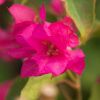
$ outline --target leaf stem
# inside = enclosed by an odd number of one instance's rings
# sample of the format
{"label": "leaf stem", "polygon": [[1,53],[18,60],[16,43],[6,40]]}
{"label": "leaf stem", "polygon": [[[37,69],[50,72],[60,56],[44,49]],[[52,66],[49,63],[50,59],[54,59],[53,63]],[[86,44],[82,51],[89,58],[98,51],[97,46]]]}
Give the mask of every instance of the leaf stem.
{"label": "leaf stem", "polygon": [[78,90],[80,87],[80,85],[78,83],[76,84],[71,81],[66,79],[67,80],[63,80],[58,83],[66,83],[64,84],[68,85],[73,88]]}
{"label": "leaf stem", "polygon": [[64,95],[65,99],[66,100],[72,100],[70,96],[67,91],[64,90],[66,89],[62,89],[64,88],[60,85],[59,84],[59,88],[63,95]]}
{"label": "leaf stem", "polygon": [[67,71],[67,73],[71,80],[76,83],[77,78],[76,80],[76,78],[71,71]]}
{"label": "leaf stem", "polygon": [[77,75],[77,84],[79,84],[79,88],[77,90],[77,100],[82,100],[82,96],[81,89],[81,84],[80,79]]}

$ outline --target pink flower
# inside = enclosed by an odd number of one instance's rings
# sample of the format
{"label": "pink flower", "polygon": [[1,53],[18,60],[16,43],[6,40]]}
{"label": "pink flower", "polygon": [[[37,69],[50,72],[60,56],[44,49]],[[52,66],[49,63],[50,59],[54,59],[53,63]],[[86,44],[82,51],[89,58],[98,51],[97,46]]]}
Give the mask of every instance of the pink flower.
{"label": "pink flower", "polygon": [[12,81],[9,81],[5,82],[1,84],[0,85],[0,100],[6,100],[6,98],[11,87],[13,82]]}
{"label": "pink flower", "polygon": [[17,43],[16,39],[15,38],[15,34],[13,34],[6,29],[7,30],[0,29],[0,58],[5,59],[3,60],[10,61],[14,59],[14,58],[19,59],[21,59],[27,56],[31,56],[33,51],[33,49],[31,52],[31,48],[28,47],[30,46],[25,46],[25,47]]}
{"label": "pink flower", "polygon": [[64,11],[64,6],[62,0],[51,0],[51,1],[50,5],[52,10],[53,10],[54,13],[58,14],[62,14]]}
{"label": "pink flower", "polygon": [[[26,56],[23,60],[22,70],[21,75],[23,77],[35,76],[39,76],[45,74],[52,74],[53,76],[57,76],[63,73],[68,70],[72,70],[72,71],[77,73],[78,74],[82,74],[85,64],[84,60],[85,56],[81,49],[77,49],[73,50],[71,49],[79,45],[79,41],[78,37],[74,31],[71,24],[72,23],[69,17],[67,17],[63,20],[51,23],[46,21],[45,20],[46,14],[44,5],[43,4],[40,10],[40,16],[41,22],[34,22],[34,15],[32,19],[33,12],[29,14],[30,10],[31,9],[27,7],[27,10],[25,6],[22,7],[22,5],[14,4],[13,6],[9,8],[9,10],[13,17],[15,18],[16,22],[14,33],[16,38],[16,41],[23,47],[27,47],[31,48],[31,51],[35,51],[35,54],[31,53],[31,56],[27,55],[24,56]],[[23,20],[23,16],[19,13],[22,13],[18,11],[20,7],[25,14],[24,17],[24,22]],[[30,15],[32,17],[29,17]],[[30,52],[30,49],[28,49],[29,50]],[[26,17],[27,15],[28,17]],[[14,10],[15,9],[17,10]],[[20,17],[17,17],[18,16]]]}
{"label": "pink flower", "polygon": [[10,12],[13,16],[17,24],[18,23],[26,21],[33,21],[33,20],[35,16],[35,14],[32,9],[27,7],[23,5],[17,4],[15,4],[11,6],[9,10]]}
{"label": "pink flower", "polygon": [[1,58],[7,61],[11,60],[11,57],[8,55],[7,50],[12,44],[12,41],[10,36],[7,32],[0,28],[0,58]]}
{"label": "pink flower", "polygon": [[0,5],[2,5],[5,1],[6,0],[0,0]]}

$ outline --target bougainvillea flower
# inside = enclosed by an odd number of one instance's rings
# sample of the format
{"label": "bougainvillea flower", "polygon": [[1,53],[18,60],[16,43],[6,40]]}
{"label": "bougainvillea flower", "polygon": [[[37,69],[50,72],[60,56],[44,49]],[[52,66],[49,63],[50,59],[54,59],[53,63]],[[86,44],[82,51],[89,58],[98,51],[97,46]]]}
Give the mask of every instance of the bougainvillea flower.
{"label": "bougainvillea flower", "polygon": [[[79,45],[79,41],[78,37],[73,28],[71,24],[72,23],[69,17],[67,17],[63,20],[58,21],[51,23],[46,21],[46,13],[44,5],[42,5],[42,7],[40,9],[40,22],[35,22],[34,20],[34,16],[33,16],[33,20],[28,20],[24,15],[24,22],[22,19],[20,22],[18,21],[15,22],[16,26],[14,30],[15,35],[16,39],[17,42],[24,47],[30,46],[28,47],[32,49],[31,50],[35,51],[35,54],[31,56],[26,55],[26,56],[23,60],[23,62],[21,74],[22,77],[37,76],[39,76],[45,74],[52,74],[53,76],[57,76],[63,73],[68,70],[72,70],[72,71],[77,73],[78,74],[82,74],[85,64],[84,60],[85,56],[83,52],[79,49],[72,50],[72,48],[74,48]],[[16,21],[16,16],[16,15],[20,15],[19,10],[20,5],[16,5],[15,3],[13,6],[9,8],[9,10]],[[31,14],[29,15],[28,10],[29,10],[28,6],[27,9],[26,15],[27,17],[27,12],[29,17],[30,16],[32,16]],[[23,18],[23,16],[20,16],[17,20],[19,20]],[[24,11],[24,8],[26,9],[26,7],[24,7],[22,8],[23,10],[21,11]],[[16,11],[13,10],[13,8],[16,8]],[[25,25],[24,23],[29,23]],[[18,6],[18,10],[17,8]]]}
{"label": "bougainvillea flower", "polygon": [[[71,50],[68,48],[77,46],[79,42],[78,41],[77,34],[76,36],[73,32],[71,33],[69,32],[73,30],[71,30],[66,28],[67,31],[64,33],[65,30],[63,26],[61,28],[60,23],[58,28],[54,22],[55,28],[51,28],[53,24],[53,22],[48,28],[49,33],[45,30],[41,29],[41,30],[39,33],[40,28],[39,27],[34,29],[32,36],[33,36],[32,39],[33,40],[30,45],[31,45],[33,49],[37,51],[36,55],[35,55],[30,59],[25,60],[25,61],[22,67],[22,77],[33,76],[37,76],[49,73],[54,74],[52,75],[56,76],[68,70],[71,70],[81,75],[84,68],[84,57],[85,57],[82,51],[80,50]],[[27,70],[29,63],[30,65],[30,71],[28,68]],[[30,40],[27,39],[27,42],[31,41]],[[43,34],[42,36],[39,34]],[[56,27],[58,29],[55,29]],[[75,60],[76,58],[77,60],[77,61]],[[53,32],[54,29],[54,34]],[[30,28],[32,28],[31,26]],[[63,34],[62,32],[63,30]],[[58,26],[58,23],[57,24]]]}
{"label": "bougainvillea flower", "polygon": [[5,1],[6,0],[0,0],[0,5],[2,5]]}
{"label": "bougainvillea flower", "polygon": [[1,83],[0,86],[0,100],[6,100],[6,98],[11,87],[13,82],[11,81],[6,81],[8,82]]}

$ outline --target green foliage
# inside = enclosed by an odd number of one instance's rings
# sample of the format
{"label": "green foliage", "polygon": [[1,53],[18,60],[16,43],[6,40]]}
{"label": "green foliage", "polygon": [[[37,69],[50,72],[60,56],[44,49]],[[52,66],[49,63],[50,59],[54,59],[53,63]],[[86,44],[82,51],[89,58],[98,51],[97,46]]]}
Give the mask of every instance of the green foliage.
{"label": "green foliage", "polygon": [[100,12],[99,14],[100,8],[100,1],[98,0],[87,0],[89,1],[85,0],[66,0],[66,9],[69,16],[71,16],[75,23],[81,35],[81,40],[83,43],[87,41],[90,37],[91,38],[92,35],[93,37],[93,33],[99,30],[100,30],[100,20],[99,22],[100,16]]}
{"label": "green foliage", "polygon": [[91,96],[89,100],[100,100],[100,84],[99,83],[95,83],[92,89],[92,91]]}
{"label": "green foliage", "polygon": [[28,82],[25,87],[22,91],[21,93],[21,97],[19,98],[25,98],[25,100],[37,100],[37,99],[39,96],[40,91],[41,87],[42,86],[49,83],[50,85],[50,83],[53,84],[51,83],[55,84],[60,80],[64,78],[65,77],[65,73],[64,75],[62,75],[59,77],[58,77],[51,79],[51,75],[46,75],[38,77],[34,77],[29,79]]}
{"label": "green foliage", "polygon": [[27,78],[23,79],[22,79],[19,77],[18,76],[15,80],[15,81],[7,97],[7,100],[16,100],[14,99],[20,96],[20,92],[23,88],[25,85],[27,81]]}
{"label": "green foliage", "polygon": [[95,19],[95,11],[94,13],[95,9],[95,0],[87,0],[89,1],[85,0],[66,0],[66,7],[67,13],[71,16],[80,32],[82,36],[86,35],[91,32],[92,28],[93,28],[93,24]]}
{"label": "green foliage", "polygon": [[100,38],[95,38],[93,39],[92,39],[89,41],[82,47],[86,55],[86,67],[84,72],[82,76],[82,80],[81,78],[82,83],[83,97],[84,99],[82,100],[88,100],[89,94],[90,96],[91,88],[92,88],[94,83],[96,80],[97,76],[99,76],[100,74]]}
{"label": "green foliage", "polygon": [[99,22],[100,20],[100,0],[96,0],[96,18]]}
{"label": "green foliage", "polygon": [[2,60],[0,60],[0,82],[7,81],[5,80],[10,80],[16,77],[19,73],[20,65],[18,61],[12,62],[6,62]]}

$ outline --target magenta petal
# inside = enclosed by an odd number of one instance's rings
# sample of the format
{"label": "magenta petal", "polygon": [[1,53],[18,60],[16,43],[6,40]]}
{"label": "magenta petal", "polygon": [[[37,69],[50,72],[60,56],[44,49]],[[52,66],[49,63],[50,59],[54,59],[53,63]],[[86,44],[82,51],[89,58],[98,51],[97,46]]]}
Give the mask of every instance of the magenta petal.
{"label": "magenta petal", "polygon": [[38,70],[38,65],[36,64],[34,60],[30,59],[26,60],[23,62],[23,63],[21,71],[21,76],[22,78],[32,76],[34,76],[34,73],[36,76],[36,72],[37,73],[39,69]]}
{"label": "magenta petal", "polygon": [[63,3],[61,0],[51,0],[50,2],[52,3],[50,4],[52,9],[53,9],[55,13],[59,14],[63,13],[64,10]]}
{"label": "magenta petal", "polygon": [[8,35],[7,32],[6,32],[2,29],[0,27],[0,41],[5,40],[3,39],[7,39]]}
{"label": "magenta petal", "polygon": [[8,50],[8,54],[12,57],[18,59],[22,59],[23,58],[32,56],[34,53],[34,51],[27,48],[16,48]]}
{"label": "magenta petal", "polygon": [[51,40],[53,43],[54,44],[61,50],[63,51],[64,49],[65,51],[68,45],[69,40],[68,42],[69,39],[67,30],[69,29],[66,27],[66,26],[59,22],[54,22],[56,23],[52,23],[49,28],[52,36],[51,39]]}
{"label": "magenta petal", "polygon": [[65,62],[61,63],[57,62],[55,62],[47,64],[47,69],[46,67],[47,71],[47,72],[51,73],[53,76],[57,76],[63,73],[64,71],[65,73],[66,67],[66,63]]}
{"label": "magenta petal", "polygon": [[48,58],[48,61],[45,68],[47,72],[51,73],[53,76],[57,76],[63,73],[68,69],[66,68],[68,61],[67,62],[67,57],[61,56],[60,57],[50,58],[52,59]]}
{"label": "magenta petal", "polygon": [[33,34],[38,34],[34,32],[34,30],[36,26],[36,24],[32,24],[30,25],[23,30],[23,31],[19,33],[16,37],[17,42],[21,44],[23,46],[29,46],[36,51],[39,51],[41,48],[41,46],[37,38],[36,40],[36,37],[33,37]]}
{"label": "magenta petal", "polygon": [[32,35],[34,39],[35,38],[38,40],[46,40],[47,39],[49,35],[47,31],[45,30],[46,24],[45,26],[46,22],[45,24],[38,24],[35,28]]}
{"label": "magenta petal", "polygon": [[63,24],[65,24],[71,28],[74,32],[77,32],[77,28],[74,22],[71,18],[72,17],[65,16],[64,20],[63,18],[62,20]]}
{"label": "magenta petal", "polygon": [[68,68],[74,72],[80,75],[81,75],[85,67],[85,56],[82,50],[78,49],[79,50],[75,50],[70,52],[71,54],[71,58],[68,63]]}
{"label": "magenta petal", "polygon": [[[67,70],[66,65],[67,67],[67,57],[63,56],[57,57],[50,57],[52,58],[46,57],[47,56],[40,54],[42,55],[37,55],[33,57],[34,61],[38,64],[38,68],[37,75],[38,76],[46,74],[52,74],[53,76],[57,76],[61,74]],[[33,76],[35,76],[34,73],[33,71]]]}
{"label": "magenta petal", "polygon": [[[45,71],[43,69],[45,69],[41,66],[39,66],[39,63],[33,59],[27,59],[29,60],[25,60],[23,64],[21,72],[21,76],[22,78],[26,77],[35,76],[39,76],[43,74],[43,72],[42,71]],[[41,67],[42,69],[42,70],[41,72]]]}
{"label": "magenta petal", "polygon": [[0,58],[5,59],[3,60],[10,61],[11,59],[12,58],[8,55],[7,51],[9,47],[10,49],[14,43],[13,42],[11,39],[12,38],[9,33],[8,33],[5,31],[1,29],[0,30]]}
{"label": "magenta petal", "polygon": [[13,4],[9,9],[9,11],[14,18],[17,24],[18,23],[25,21],[33,21],[35,16],[35,15],[34,11],[30,8],[29,8],[26,6],[19,4]]}
{"label": "magenta petal", "polygon": [[5,82],[1,84],[0,85],[0,100],[6,100],[6,98],[10,89],[12,85],[12,81],[9,81]]}
{"label": "magenta petal", "polygon": [[75,46],[79,45],[79,40],[77,34],[75,34],[71,27],[67,25],[62,22],[54,22],[56,23],[52,23],[49,27],[51,33],[53,37],[58,37],[54,39],[52,38],[53,43],[55,43],[59,48],[60,49],[64,50],[62,49],[64,49],[65,51],[66,47],[77,47]]}
{"label": "magenta petal", "polygon": [[0,0],[0,5],[2,5],[5,1],[6,0]]}
{"label": "magenta petal", "polygon": [[36,25],[33,24],[29,25],[23,29],[24,30],[18,33],[20,34],[17,34],[16,39],[19,43],[25,46],[26,45],[32,45],[32,47],[34,43],[31,41],[35,41],[33,40],[32,39],[32,33],[35,27],[35,26]]}
{"label": "magenta petal", "polygon": [[15,24],[14,24],[13,28],[14,32],[13,30],[13,35],[16,35],[21,33],[24,29],[33,24],[33,22],[27,21],[24,22]]}
{"label": "magenta petal", "polygon": [[46,17],[46,10],[44,4],[42,4],[40,8],[40,10],[39,14],[42,21],[45,21]]}
{"label": "magenta petal", "polygon": [[68,43],[69,41],[68,46],[69,46],[73,48],[79,45],[79,39],[77,35],[78,34],[75,34],[74,32],[69,35],[69,39]]}
{"label": "magenta petal", "polygon": [[62,22],[67,25],[71,27],[72,29],[73,27],[73,23],[74,25],[73,21],[70,17],[66,16],[65,16],[63,20],[62,18]]}

